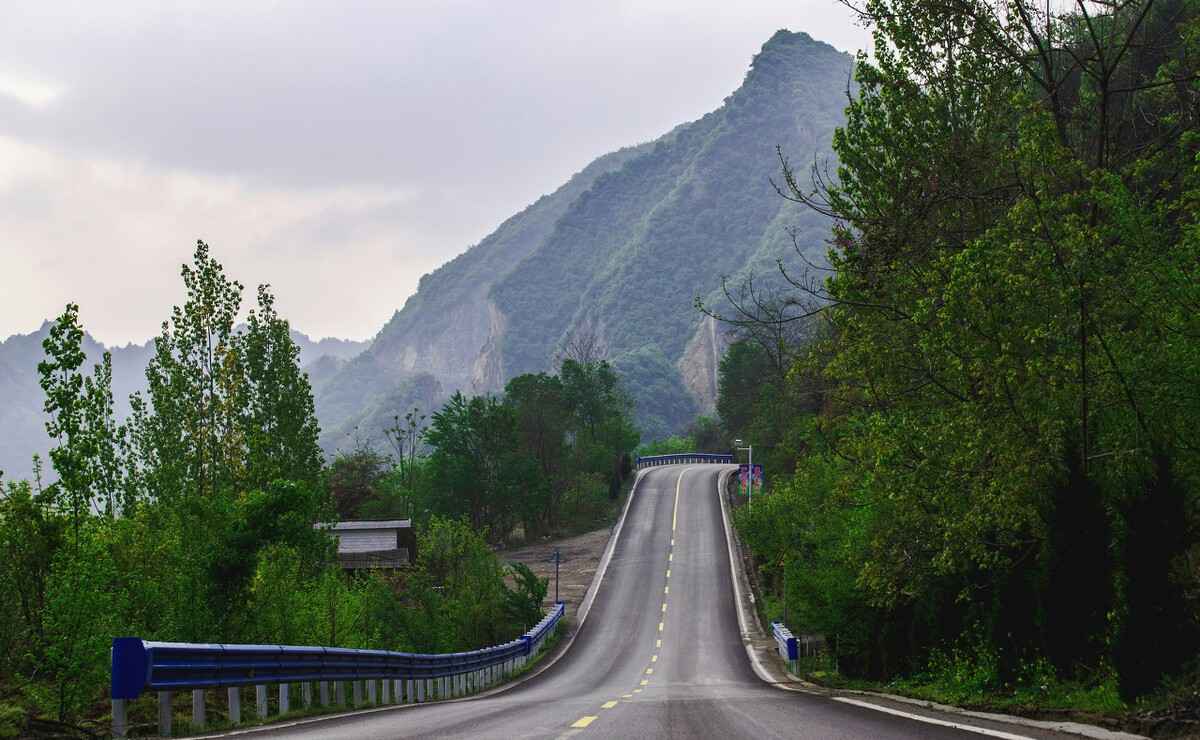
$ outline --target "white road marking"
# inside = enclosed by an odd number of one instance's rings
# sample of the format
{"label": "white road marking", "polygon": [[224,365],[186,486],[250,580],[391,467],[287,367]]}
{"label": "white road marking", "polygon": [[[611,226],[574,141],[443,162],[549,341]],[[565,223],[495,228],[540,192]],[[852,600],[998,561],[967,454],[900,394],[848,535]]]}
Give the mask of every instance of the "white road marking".
{"label": "white road marking", "polygon": [[1005,740],[1032,740],[1031,736],[1020,735],[958,722],[954,722],[916,714],[868,702],[845,697],[831,697],[836,701],[922,722],[935,725],[942,726]]}

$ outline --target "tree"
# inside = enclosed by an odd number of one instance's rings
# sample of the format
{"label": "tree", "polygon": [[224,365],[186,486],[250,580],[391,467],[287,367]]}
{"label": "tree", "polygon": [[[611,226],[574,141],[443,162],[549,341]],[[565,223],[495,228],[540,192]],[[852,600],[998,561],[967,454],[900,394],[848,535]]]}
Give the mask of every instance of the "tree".
{"label": "tree", "polygon": [[248,313],[246,331],[233,337],[234,357],[239,365],[240,382],[235,385],[240,395],[236,404],[242,410],[236,423],[243,432],[246,446],[244,471],[238,482],[244,487],[261,489],[280,479],[311,485],[318,481],[322,463],[322,455],[318,442],[319,429],[315,416],[312,392],[307,377],[300,368],[298,347],[291,338],[289,323],[278,316],[269,286],[263,285],[257,290],[257,307]]}
{"label": "tree", "polygon": [[[805,186],[782,153],[780,194],[834,218],[827,281],[781,267],[796,315],[741,313],[770,340],[778,325],[820,315],[829,331],[783,376],[792,395],[818,371],[825,386],[817,420],[769,421],[807,438],[796,479],[833,469],[824,491],[790,488],[819,521],[790,523],[759,542],[768,555],[823,563],[827,546],[849,549],[860,604],[874,613],[880,638],[856,664],[884,674],[920,662],[941,642],[984,634],[988,666],[1008,676],[1029,655],[1048,656],[1063,675],[1082,674],[1104,663],[1103,646],[1138,645],[1112,654],[1126,697],[1146,692],[1180,664],[1148,647],[1151,632],[1170,633],[1189,646],[1197,625],[1172,620],[1187,609],[1166,596],[1168,575],[1193,542],[1182,504],[1194,498],[1198,478],[1196,413],[1198,266],[1195,80],[1200,79],[1199,8],[1192,3],[1038,4],[1019,1],[1001,7],[971,0],[932,5],[914,0],[870,0],[857,9],[874,36],[874,53],[860,56],[845,125],[836,135],[837,177],[817,167]],[[742,425],[766,422],[739,384],[724,388],[723,408]],[[732,350],[728,370],[749,368],[750,353]],[[804,598],[833,605],[833,585]],[[814,539],[811,528],[845,533],[845,538]],[[1143,534],[1176,522],[1150,545]],[[1136,653],[1151,670],[1140,672],[1128,657]]]}
{"label": "tree", "polygon": [[211,497],[245,473],[243,427],[237,422],[245,407],[237,405],[239,397],[245,398],[235,353],[234,324],[239,310],[243,285],[226,277],[222,266],[210,256],[208,244],[198,240],[191,265],[183,265],[180,271],[188,297],[182,306],[174,306],[170,320],[162,323],[160,335],[155,339],[155,352],[146,369],[149,405],[139,394],[132,398],[134,437],[145,494],[169,500]]}
{"label": "tree", "polygon": [[562,381],[559,377],[540,373],[523,375],[511,379],[505,389],[505,403],[514,410],[520,445],[536,462],[538,474],[536,481],[530,481],[525,508],[525,526],[527,537],[532,535],[542,528],[554,528],[559,522],[563,495],[568,481],[570,469],[567,463],[567,440],[571,429],[572,409],[566,397]]}
{"label": "tree", "polygon": [[531,477],[532,462],[518,450],[516,418],[512,409],[494,397],[476,397],[469,399],[457,392],[433,418],[424,438],[434,449],[430,459],[435,485],[446,492],[441,498],[442,513],[453,516],[467,515],[472,526],[480,530],[488,526],[495,538],[505,538],[516,519],[524,487]]}
{"label": "tree", "polygon": [[126,434],[124,426],[117,423],[113,411],[111,355],[106,352],[91,376],[85,376],[79,371],[87,357],[82,347],[84,333],[78,317],[79,305],[68,303],[63,314],[54,322],[43,344],[47,358],[38,365],[41,386],[46,395],[44,409],[48,417],[45,428],[56,444],[49,456],[60,479],[51,487],[56,500],[70,511],[75,531],[93,506],[102,506],[110,517],[133,504],[125,492],[123,451]]}
{"label": "tree", "polygon": [[399,415],[393,416],[393,425],[383,431],[393,449],[403,484],[411,491],[414,486],[418,448],[424,432],[426,415],[420,413],[419,408],[414,406],[410,411],[406,412],[402,424]]}
{"label": "tree", "polygon": [[335,458],[327,473],[327,482],[338,519],[347,520],[356,518],[363,506],[379,495],[381,483],[387,472],[387,460],[383,455],[368,447],[360,447],[352,452],[340,454]]}

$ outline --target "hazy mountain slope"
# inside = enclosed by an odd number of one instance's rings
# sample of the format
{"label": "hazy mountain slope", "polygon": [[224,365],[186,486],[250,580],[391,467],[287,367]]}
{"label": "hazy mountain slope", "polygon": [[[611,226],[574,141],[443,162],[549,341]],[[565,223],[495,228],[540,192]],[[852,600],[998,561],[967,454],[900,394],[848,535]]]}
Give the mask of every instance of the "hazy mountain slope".
{"label": "hazy mountain slope", "polygon": [[721,332],[694,309],[694,297],[716,298],[721,276],[776,275],[775,261],[792,251],[788,228],[795,229],[812,258],[820,261],[830,224],[821,216],[788,203],[776,194],[768,179],[778,173],[777,145],[801,168],[832,159],[831,136],[841,121],[853,58],[802,33],[779,31],[756,56],[742,86],[716,110],[649,143],[599,158],[561,188],[511,219],[469,251],[422,279],[418,291],[378,334],[372,346],[326,383],[317,399],[327,451],[366,416],[391,417],[377,406],[410,378],[427,372],[439,383],[442,397],[457,389],[473,392],[494,392],[516,374],[551,369],[572,337],[591,336],[627,378],[644,432],[656,437],[683,426],[699,411],[712,409],[716,367],[724,342]]}
{"label": "hazy mountain slope", "polygon": [[[0,343],[0,470],[9,479],[28,478],[32,473],[32,456],[36,453],[45,458],[51,445],[46,433],[43,410],[44,395],[40,387],[37,366],[44,358],[42,342],[49,333],[50,323],[46,322],[33,333],[13,335]],[[124,419],[130,411],[129,395],[145,388],[145,368],[153,354],[153,340],[143,343],[107,348],[112,353],[114,406],[119,417]],[[299,347],[301,365],[318,377],[313,380],[315,388],[322,375],[332,375],[330,364],[339,367],[366,347],[368,343],[334,338],[315,340],[293,329],[290,334]],[[86,333],[83,341],[87,359],[83,369],[88,374],[101,359],[106,347]]]}
{"label": "hazy mountain slope", "polygon": [[[685,348],[700,328],[702,316],[692,308],[696,295],[710,296],[722,275],[743,272],[754,263],[759,274],[772,274],[775,260],[793,248],[784,225],[800,229],[818,259],[828,227],[825,218],[780,199],[767,179],[778,171],[776,145],[798,164],[828,157],[832,132],[841,119],[851,59],[803,34],[777,33],[756,57],[742,87],[716,111],[669,134],[618,172],[600,179],[563,217],[552,236],[492,291],[506,319],[501,361],[506,375],[542,369],[561,344],[579,331],[598,335],[617,366],[627,365],[646,431],[661,434],[695,414],[662,384],[683,386]],[[679,370],[662,378],[664,362]],[[699,405],[710,401],[692,392]]]}
{"label": "hazy mountain slope", "polygon": [[[498,331],[499,316],[488,297],[492,285],[542,243],[569,206],[603,174],[618,168],[643,150],[633,146],[598,158],[551,195],[544,196],[510,219],[475,246],[421,279],[418,290],[381,330],[370,347],[322,385],[315,402],[322,429],[322,446],[329,452],[347,447],[358,426],[368,417],[387,420],[417,404],[426,412],[454,390],[485,391],[494,389],[504,381],[480,361],[481,349]],[[409,395],[410,379],[428,373],[440,388],[431,401],[421,402],[432,386],[424,382]],[[359,430],[360,437],[378,438],[377,428],[372,431]]]}

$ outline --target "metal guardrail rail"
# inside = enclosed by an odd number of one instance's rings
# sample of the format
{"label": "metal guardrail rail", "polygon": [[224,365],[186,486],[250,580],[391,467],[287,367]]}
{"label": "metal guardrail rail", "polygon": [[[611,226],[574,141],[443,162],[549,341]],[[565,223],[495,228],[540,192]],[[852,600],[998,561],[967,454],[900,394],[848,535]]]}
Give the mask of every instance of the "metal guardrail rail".
{"label": "metal guardrail rail", "polygon": [[777,622],[771,623],[773,637],[776,641],[779,655],[787,661],[789,670],[794,673],[798,670],[797,662],[799,658],[797,639],[784,624]]}
{"label": "metal guardrail rail", "polygon": [[346,683],[352,684],[354,706],[362,705],[365,685],[368,704],[413,703],[464,696],[481,691],[511,676],[539,653],[565,613],[565,605],[560,601],[538,624],[514,641],[473,651],[444,654],[426,654],[360,649],[277,645],[201,644],[146,641],[135,637],[114,638],[112,649],[111,692],[113,708],[113,736],[124,737],[128,734],[127,703],[148,691],[158,692],[159,734],[167,738],[171,734],[173,692],[192,690],[192,728],[201,730],[205,725],[205,690],[227,688],[229,723],[241,723],[241,687],[255,685],[258,717],[268,716],[267,686],[277,685],[279,714],[290,712],[290,687],[299,683],[305,708],[313,705],[315,683],[321,705],[330,706],[330,687],[332,683],[337,707],[346,705]]}
{"label": "metal guardrail rail", "polygon": [[644,457],[638,456],[636,460],[636,469],[663,465],[697,463],[724,464],[731,464],[735,461],[733,454],[690,452],[692,453],[678,453]]}

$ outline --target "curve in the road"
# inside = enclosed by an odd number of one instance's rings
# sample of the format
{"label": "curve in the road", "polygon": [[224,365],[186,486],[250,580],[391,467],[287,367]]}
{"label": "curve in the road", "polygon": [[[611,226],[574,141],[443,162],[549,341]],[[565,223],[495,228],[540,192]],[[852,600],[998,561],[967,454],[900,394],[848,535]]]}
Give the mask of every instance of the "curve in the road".
{"label": "curve in the road", "polygon": [[[602,738],[959,738],[971,736],[958,727],[935,724],[813,695],[783,691],[762,681],[753,670],[743,645],[734,599],[730,559],[717,483],[724,466],[695,465],[655,468],[645,472],[626,510],[622,531],[611,549],[607,571],[601,577],[587,618],[579,628],[570,649],[554,664],[511,690],[466,701],[428,704],[317,720],[255,732],[258,736],[298,738],[556,738],[576,736]],[[1023,733],[1019,736],[1050,737],[1044,733]]]}

